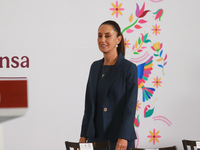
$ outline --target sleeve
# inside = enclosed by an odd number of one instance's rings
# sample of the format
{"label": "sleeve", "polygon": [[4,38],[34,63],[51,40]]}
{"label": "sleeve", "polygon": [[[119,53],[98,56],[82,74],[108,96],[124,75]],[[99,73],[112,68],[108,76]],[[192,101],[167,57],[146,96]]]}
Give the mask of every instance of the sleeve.
{"label": "sleeve", "polygon": [[85,101],[85,105],[83,118],[82,123],[81,132],[80,136],[82,137],[86,137],[87,132],[88,128],[88,125],[90,120],[90,116],[92,111],[91,108],[92,110],[92,106],[89,96],[90,98],[90,89],[91,85],[90,87],[91,81],[90,82],[91,78],[91,74],[92,66],[91,66],[88,80],[86,88]]}
{"label": "sleeve", "polygon": [[119,138],[126,139],[126,140],[130,140],[132,136],[132,134],[135,134],[134,126],[134,122],[136,109],[137,102],[138,88],[138,74],[137,67],[136,65],[132,63],[129,68],[127,72],[126,81],[126,87],[125,98],[126,104],[124,112],[123,120],[121,128],[119,135]]}

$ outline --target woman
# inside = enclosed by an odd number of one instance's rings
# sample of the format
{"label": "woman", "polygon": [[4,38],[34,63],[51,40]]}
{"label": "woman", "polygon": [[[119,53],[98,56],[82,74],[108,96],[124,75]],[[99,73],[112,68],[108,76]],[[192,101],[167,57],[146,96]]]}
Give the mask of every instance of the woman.
{"label": "woman", "polygon": [[104,58],[98,61],[96,61],[92,64],[87,85],[85,103],[85,110],[82,125],[80,143],[104,141],[109,140],[111,145],[111,149],[121,150],[125,150],[131,147],[134,147],[134,141],[136,137],[134,126],[134,122],[137,99],[138,84],[137,81],[137,69],[136,65],[130,62],[124,58],[125,52],[125,48],[123,36],[121,30],[119,26],[116,22],[112,21],[106,21],[99,26],[98,33],[98,45],[100,50],[103,54]]}

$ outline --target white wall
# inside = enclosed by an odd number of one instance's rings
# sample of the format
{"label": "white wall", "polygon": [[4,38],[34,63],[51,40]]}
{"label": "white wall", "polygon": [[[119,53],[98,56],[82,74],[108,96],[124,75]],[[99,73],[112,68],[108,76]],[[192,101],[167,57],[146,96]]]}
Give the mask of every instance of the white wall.
{"label": "white wall", "polygon": [[[188,139],[199,139],[200,132],[199,110],[199,82],[198,78],[200,74],[199,67],[200,61],[198,58],[200,53],[198,49],[199,47],[199,10],[200,0],[195,0],[191,1],[185,0],[164,0],[159,3],[154,3],[149,0],[123,1],[119,1],[125,9],[122,16],[116,17],[111,15],[112,11],[109,10],[115,2],[110,0],[92,1],[87,0],[83,1],[57,0],[35,0],[5,1],[0,1],[0,56],[6,56],[10,57],[17,56],[21,58],[23,56],[28,56],[30,60],[30,68],[0,68],[0,76],[24,76],[28,78],[28,88],[29,109],[25,116],[2,123],[3,129],[3,134],[4,150],[11,150],[15,149],[24,150],[44,150],[65,149],[64,141],[78,141],[79,137],[84,105],[84,100],[85,90],[90,64],[95,60],[102,58],[102,54],[99,52],[96,41],[98,26],[105,20],[112,19],[120,23],[122,29],[129,23],[128,19],[131,13],[135,16],[136,2],[141,7],[144,1],[147,9],[156,10],[163,7],[164,14],[160,23],[162,31],[160,35],[156,37],[151,35],[153,43],[157,41],[162,42],[164,51],[168,56],[168,63],[165,68],[165,76],[162,76],[159,69],[152,73],[147,86],[152,86],[153,77],[160,76],[163,82],[153,95],[152,101],[155,111],[151,118],[141,118],[141,125],[137,130],[140,138],[138,147],[160,147],[172,145],[178,146],[178,149],[183,149],[181,140],[185,138]],[[151,22],[139,31],[133,31],[137,34],[124,35],[131,38],[133,44],[140,32],[149,32],[155,22]],[[152,144],[147,137],[154,128],[160,131],[159,143]],[[153,121],[152,117],[159,115],[165,116],[173,123],[169,126],[165,123],[161,121]],[[126,58],[129,59],[134,57],[130,48],[128,48]],[[149,14],[145,17],[150,20],[153,16]],[[137,114],[143,115],[143,108]],[[153,54],[149,44],[149,54]],[[156,64],[156,58],[153,63]]]}
{"label": "white wall", "polygon": [[0,127],[0,150],[3,150],[4,145],[3,134],[3,128],[1,124]]}

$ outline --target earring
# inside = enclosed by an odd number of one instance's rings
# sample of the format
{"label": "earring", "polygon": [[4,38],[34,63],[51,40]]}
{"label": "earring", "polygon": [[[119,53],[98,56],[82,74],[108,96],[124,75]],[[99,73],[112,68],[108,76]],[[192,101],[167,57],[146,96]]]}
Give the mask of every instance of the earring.
{"label": "earring", "polygon": [[118,47],[118,45],[115,46]]}

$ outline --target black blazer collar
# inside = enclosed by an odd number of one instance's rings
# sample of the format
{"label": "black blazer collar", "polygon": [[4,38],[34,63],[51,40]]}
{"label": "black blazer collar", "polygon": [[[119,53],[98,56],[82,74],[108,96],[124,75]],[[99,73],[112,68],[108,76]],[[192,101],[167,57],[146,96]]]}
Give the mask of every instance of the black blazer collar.
{"label": "black blazer collar", "polygon": [[[121,67],[120,67],[123,60],[124,60],[124,56],[120,53],[119,52],[118,58],[115,64],[112,69],[109,73],[110,74],[105,75],[104,78],[106,84],[105,85],[103,91],[104,89],[104,96],[103,94],[104,100],[105,100],[107,93],[111,85],[116,78],[119,73],[120,73]],[[98,80],[101,76],[101,75],[99,76],[102,67],[104,62],[104,58],[100,60],[96,67],[94,74],[95,75],[93,79],[94,79],[93,82],[94,87],[93,87],[95,91],[94,94],[95,92],[95,96],[96,94],[97,84]]]}

